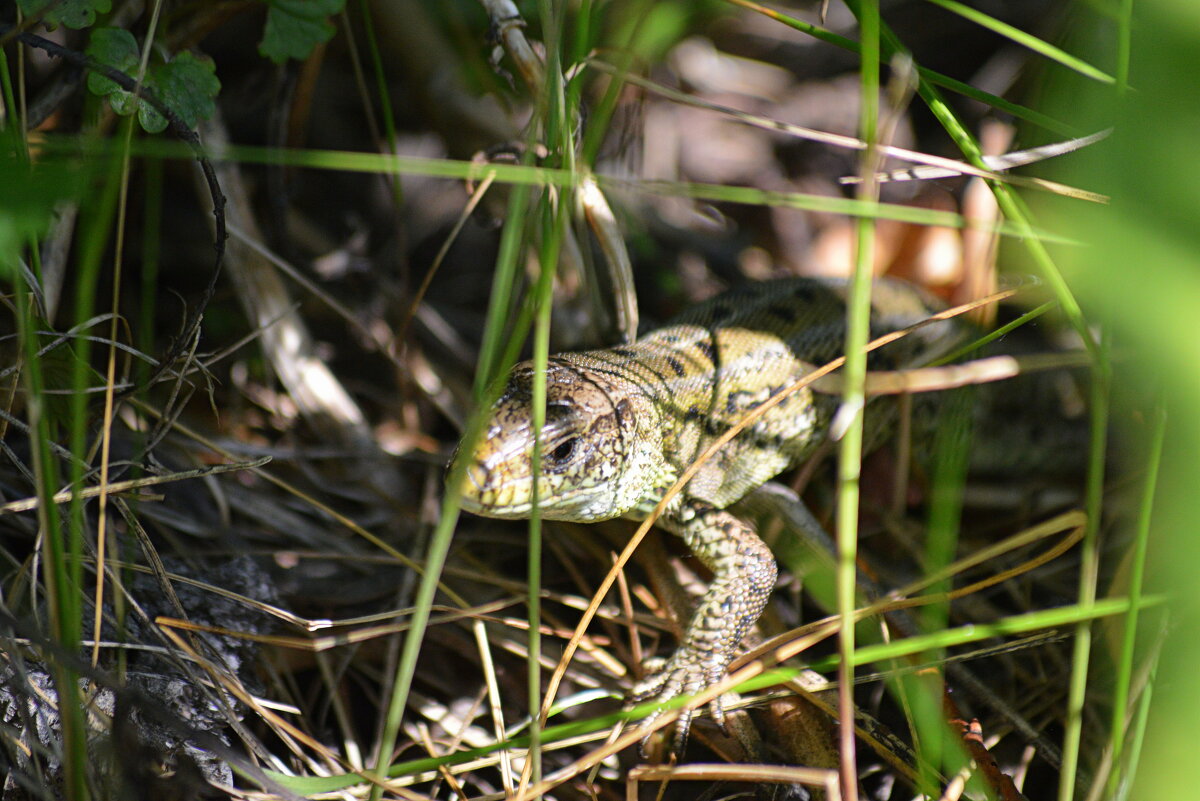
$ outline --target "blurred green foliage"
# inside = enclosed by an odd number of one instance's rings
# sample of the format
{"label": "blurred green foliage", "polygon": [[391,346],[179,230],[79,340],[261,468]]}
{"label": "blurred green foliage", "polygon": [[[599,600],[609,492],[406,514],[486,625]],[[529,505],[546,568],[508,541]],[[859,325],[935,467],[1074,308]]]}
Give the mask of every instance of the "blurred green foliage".
{"label": "blurred green foliage", "polygon": [[[1200,242],[1200,162],[1195,149],[1200,123],[1200,97],[1195,76],[1200,75],[1200,4],[1192,0],[1142,0],[1135,5],[1128,92],[1122,97],[1098,87],[1085,102],[1078,92],[1062,92],[1064,111],[1100,112],[1115,124],[1111,139],[1077,158],[1070,180],[1113,195],[1111,206],[1075,209],[1068,223],[1085,246],[1063,252],[1072,283],[1095,319],[1108,319],[1116,332],[1118,391],[1134,389],[1149,397],[1162,392],[1168,410],[1167,443],[1153,523],[1147,590],[1172,594],[1170,628],[1154,688],[1154,700],[1133,798],[1196,798],[1193,770],[1195,721],[1200,720],[1200,582],[1196,581],[1200,562],[1200,494],[1196,487],[1200,449]],[[1150,429],[1150,422],[1134,417],[1124,434],[1138,444]],[[1158,633],[1150,615],[1142,639],[1147,644]]]}
{"label": "blurred green foliage", "polygon": [[0,132],[0,235],[0,278],[11,281],[18,264],[17,257],[29,243],[44,234],[51,222],[55,206],[60,202],[80,197],[87,183],[87,173],[79,160],[61,158],[44,159],[33,165],[17,155],[22,151],[13,145],[8,131]]}

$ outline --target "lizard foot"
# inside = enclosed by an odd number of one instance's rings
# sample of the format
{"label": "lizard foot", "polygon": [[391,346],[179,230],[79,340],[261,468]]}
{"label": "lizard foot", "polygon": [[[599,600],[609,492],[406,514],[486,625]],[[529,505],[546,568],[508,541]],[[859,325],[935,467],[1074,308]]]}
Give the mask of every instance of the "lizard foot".
{"label": "lizard foot", "polygon": [[[742,639],[762,612],[777,575],[777,568],[769,550],[749,526],[728,512],[699,503],[692,503],[684,521],[671,525],[689,547],[713,573],[714,577],[692,616],[678,649],[663,666],[635,687],[631,697],[636,701],[653,699],[663,704],[679,696],[694,695],[722,681]],[[682,752],[695,711],[682,712],[676,725],[674,743],[676,753]],[[716,723],[725,731],[725,714],[719,697],[710,701],[709,708]],[[648,727],[663,712],[658,712],[645,723]]]}
{"label": "lizard foot", "polygon": [[[668,660],[653,660],[646,663],[650,674],[635,686],[630,696],[630,701],[635,704],[650,700],[663,704],[680,697],[694,695],[715,684],[724,677],[728,660],[714,660],[703,654],[680,649]],[[696,710],[684,710],[676,721],[672,743],[672,751],[678,755],[684,750]],[[708,703],[709,713],[722,731],[726,733],[724,709],[720,695]],[[660,708],[641,722],[648,729],[664,713]],[[647,733],[640,744],[644,756],[651,733]]]}

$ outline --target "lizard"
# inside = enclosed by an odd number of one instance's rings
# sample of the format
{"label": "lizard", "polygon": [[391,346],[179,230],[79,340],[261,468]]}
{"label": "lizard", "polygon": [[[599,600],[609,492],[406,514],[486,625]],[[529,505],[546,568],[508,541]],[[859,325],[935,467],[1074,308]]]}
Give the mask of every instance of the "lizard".
{"label": "lizard", "polygon": [[[841,279],[787,278],[744,285],[708,300],[627,345],[551,356],[548,365],[538,505],[544,519],[592,522],[621,517],[644,520],[695,458],[746,414],[843,351],[848,283]],[[752,527],[727,509],[751,490],[811,455],[827,435],[840,399],[809,385],[787,397],[723,447],[670,502],[656,524],[679,537],[714,575],[673,655],[632,690],[630,701],[666,700],[695,693],[722,680],[743,639],[763,611],[778,575],[774,557]],[[461,508],[492,518],[519,519],[530,516],[533,479],[532,362],[515,365],[491,410],[483,437],[471,452],[460,449],[453,459],[469,459]],[[921,289],[900,281],[880,278],[873,285],[871,327],[873,337],[914,325],[938,311],[941,306]],[[958,341],[960,329],[951,321],[938,321],[869,354],[868,369],[899,369],[927,364]],[[868,441],[876,440],[888,425],[888,413],[873,411],[867,415]],[[683,748],[692,716],[685,713],[676,724],[675,750]],[[724,726],[719,697],[709,706],[715,721]]]}

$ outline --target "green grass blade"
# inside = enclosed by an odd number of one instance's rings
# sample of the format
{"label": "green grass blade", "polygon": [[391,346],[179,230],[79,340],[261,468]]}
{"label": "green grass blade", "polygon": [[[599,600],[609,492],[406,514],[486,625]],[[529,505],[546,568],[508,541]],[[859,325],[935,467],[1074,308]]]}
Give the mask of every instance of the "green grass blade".
{"label": "green grass blade", "polygon": [[[387,703],[383,727],[373,763],[375,772],[382,775],[390,763],[408,700],[416,667],[434,598],[459,516],[459,502],[466,477],[467,460],[456,460],[448,476],[437,525],[431,537],[415,599],[409,629],[406,635]],[[469,445],[477,440],[483,431],[485,406],[469,420],[463,443]],[[371,796],[374,801],[379,801],[383,787],[377,784],[372,787]]]}
{"label": "green grass blade", "polygon": [[1113,801],[1125,801],[1135,781],[1143,747],[1150,713],[1160,652],[1154,654],[1145,689],[1141,695],[1136,715],[1131,726],[1132,734],[1128,757],[1128,767],[1124,782],[1112,797]]}
{"label": "green grass blade", "polygon": [[[60,485],[58,464],[52,451],[51,419],[47,412],[45,379],[38,353],[38,321],[32,313],[32,293],[20,276],[17,257],[13,253],[10,265],[14,280],[18,334],[24,359],[22,373],[24,378],[32,460],[38,498],[38,526],[41,543],[42,579],[50,622],[55,636],[66,650],[78,649],[81,639],[81,586],[77,578],[79,559],[73,559],[71,536],[52,498]],[[55,686],[61,726],[64,791],[66,798],[76,801],[87,799],[87,742],[82,700],[78,688],[78,674],[60,660],[49,660]],[[10,254],[2,254],[7,262]]]}
{"label": "green grass blade", "polygon": [[1121,758],[1125,740],[1127,709],[1132,681],[1139,616],[1137,603],[1142,596],[1153,506],[1166,431],[1166,411],[1161,401],[1153,417],[1147,464],[1129,574],[1129,596],[1133,604],[1125,619],[1121,649],[1116,673],[1110,734],[1112,753],[1112,767],[1107,788],[1110,797],[1115,797],[1121,774]]}
{"label": "green grass blade", "polygon": [[[990,623],[973,623],[937,632],[912,636],[886,643],[870,645],[857,649],[855,659],[857,664],[884,662],[936,650],[941,650],[1000,637],[1011,636],[1113,616],[1126,614],[1134,605],[1130,597],[1099,599],[1087,609],[1077,604],[1010,616]],[[1136,605],[1140,610],[1163,605],[1167,599],[1161,595],[1144,595]],[[811,669],[823,672],[836,668],[837,656],[831,656],[810,663]]]}
{"label": "green grass blade", "polygon": [[[508,335],[507,348],[503,338],[509,298],[517,277],[517,267],[523,243],[529,187],[518,185],[510,197],[509,214],[505,222],[493,291],[476,380],[477,408],[468,421],[460,447],[472,451],[483,433],[489,409],[502,387],[497,381],[487,379],[488,375],[511,364],[528,331],[532,319],[527,308]],[[398,735],[435,594],[459,517],[459,505],[469,460],[463,459],[453,461],[447,476],[438,522],[432,535],[413,607],[413,614],[397,668],[374,766],[381,773],[389,763]],[[372,790],[373,801],[383,789],[377,784]],[[495,354],[505,348],[500,358]]]}
{"label": "green grass blade", "polygon": [[[534,368],[531,405],[531,428],[534,434],[531,462],[532,493],[527,548],[527,611],[528,625],[527,688],[530,713],[528,762],[530,781],[536,785],[542,779],[542,726],[539,712],[542,706],[541,639],[540,634],[541,616],[542,520],[539,497],[543,447],[541,433],[546,417],[547,367],[549,355],[553,281],[566,228],[569,191],[560,194],[544,190],[539,206],[541,214],[539,259],[540,271],[533,298],[535,309],[533,355]],[[565,4],[558,4],[558,14],[548,0],[541,0],[540,7],[546,46],[545,83],[539,96],[547,140],[559,162],[569,174],[573,172],[575,151],[573,137],[577,109],[568,108],[562,65],[562,50]]]}
{"label": "green grass blade", "polygon": [[[1094,357],[1098,356],[1096,342],[1084,318],[1082,310],[1050,254],[1043,239],[1038,236],[1029,220],[1029,214],[1015,191],[1005,184],[989,181],[989,185],[1003,214],[1023,241],[1033,261],[1061,304],[1069,322]],[[918,94],[967,159],[977,167],[984,166],[983,154],[978,143],[934,86],[922,79],[919,83]],[[890,58],[905,51],[898,37],[885,24],[882,30],[885,52]],[[848,6],[857,14],[860,0],[846,0]]]}
{"label": "green grass blade", "polygon": [[[366,0],[361,0],[360,5],[361,21],[371,59],[371,63],[384,129],[385,142],[390,153],[397,152],[397,130],[382,56],[375,30],[371,4]],[[394,197],[398,209],[402,200],[401,189],[397,183],[393,186]]]}
{"label": "green grass blade", "polygon": [[953,0],[925,0],[931,3],[995,32],[1032,51],[1044,56],[1089,78],[1108,84],[1115,83],[1115,78],[1090,64],[1035,36]]}
{"label": "green grass blade", "polygon": [[[966,83],[917,64],[917,71],[922,80],[936,86],[940,86],[1059,134],[1074,137],[1079,135],[1079,129],[1035,110],[973,87]],[[859,52],[859,43],[818,26],[766,7],[750,0],[725,0],[730,3],[747,8],[827,43],[852,52]]]}
{"label": "green grass blade", "polygon": [[[1093,363],[1090,399],[1090,432],[1091,436],[1085,501],[1088,517],[1082,545],[1079,575],[1078,605],[1085,609],[1095,604],[1099,570],[1099,529],[1104,506],[1104,483],[1109,415],[1111,372],[1109,360],[1109,340],[1106,334],[1101,340],[1098,359]],[[1078,768],[1092,636],[1090,621],[1082,621],[1076,626],[1068,700],[1058,798],[1062,801],[1070,801],[1075,795],[1075,776]]]}
{"label": "green grass blade", "polygon": [[[480,165],[472,162],[339,151],[293,150],[282,152],[251,146],[234,146],[226,150],[227,157],[245,163],[273,163],[299,167],[357,172],[408,174],[477,181],[491,174],[497,182],[521,186],[572,186],[576,179],[569,171],[538,166],[493,164]],[[597,183],[605,190],[638,191],[653,194],[753,205],[786,207],[859,217],[865,216],[923,225],[963,228],[968,224],[960,214],[927,208],[795,192],[781,192],[725,185],[663,181],[632,181],[627,178],[597,175]],[[995,228],[1002,235],[1021,238],[1034,237],[1046,243],[1074,245],[1077,241],[1024,223],[1003,222]],[[134,151],[142,156],[192,158],[191,152],[176,144],[143,140]],[[49,151],[83,150],[87,154],[107,152],[107,145],[83,142],[69,137],[64,139],[50,138],[42,145]]]}
{"label": "green grass blade", "polygon": [[1017,318],[974,340],[965,344],[960,348],[942,357],[931,362],[931,366],[950,364],[963,359],[994,341],[999,340],[1012,331],[1034,320],[1056,307],[1056,301],[1047,301],[1021,315]]}
{"label": "green grass blade", "polygon": [[542,229],[541,268],[534,298],[535,312],[533,353],[534,371],[531,406],[532,410],[531,427],[534,433],[534,445],[531,459],[532,473],[532,492],[528,544],[528,580],[527,603],[529,628],[528,681],[529,704],[531,717],[529,732],[529,759],[532,765],[531,780],[535,784],[541,781],[542,769],[541,761],[542,729],[539,711],[542,705],[541,640],[540,633],[541,617],[542,518],[539,503],[539,487],[544,443],[540,435],[545,424],[547,372],[549,353],[551,314],[553,302],[553,280],[568,218],[562,202],[555,204],[547,194],[542,202],[543,222]]}
{"label": "green grass blade", "polygon": [[[838,463],[836,536],[837,552],[836,602],[839,619],[838,653],[841,657],[838,673],[839,768],[843,798],[857,800],[858,776],[856,754],[854,683],[855,629],[858,527],[863,439],[863,414],[865,407],[866,348],[870,332],[871,294],[875,245],[875,219],[865,215],[857,219],[855,267],[847,302],[844,379],[845,387],[838,416],[850,415],[839,444]],[[862,41],[861,45],[859,134],[866,145],[859,158],[861,179],[856,195],[861,202],[877,201],[880,62],[879,57],[880,12],[876,0],[865,0],[860,21]]]}
{"label": "green grass blade", "polygon": [[[655,7],[654,0],[641,0],[636,5],[628,4],[622,14],[621,25],[611,49],[617,77],[609,83],[601,100],[589,113],[588,123],[584,130],[580,148],[581,160],[590,167],[595,167],[598,154],[611,125],[612,118],[625,87],[622,76],[645,58],[645,54],[639,52],[637,35]],[[581,52],[577,56],[581,62],[586,54]]]}
{"label": "green grass blade", "polygon": [[[507,358],[501,358],[506,321],[513,303],[513,291],[519,282],[518,265],[524,242],[524,230],[531,189],[529,185],[521,184],[513,187],[500,240],[488,309],[472,394],[478,404],[483,402],[488,389],[515,358],[515,351]],[[527,148],[525,158],[532,159],[532,150]]]}
{"label": "green grass blade", "polygon": [[1118,17],[1116,72],[1116,85],[1119,97],[1128,91],[1129,70],[1132,48],[1132,32],[1133,0],[1121,0]]}
{"label": "green grass blade", "polygon": [[[930,485],[929,518],[923,567],[926,574],[936,574],[946,569],[952,562],[957,552],[964,491],[970,454],[973,390],[967,388],[947,393],[938,415],[940,422],[934,435],[932,478]],[[923,780],[933,779],[931,768],[941,768],[943,775],[954,776],[965,762],[965,753],[960,742],[949,735],[944,713],[944,678],[938,670],[927,675],[917,674],[903,678],[903,682],[915,686],[910,696],[912,705],[921,713],[915,721]],[[944,630],[949,622],[950,605],[948,601],[934,603],[921,608],[918,616],[921,632],[936,632]],[[941,664],[944,653],[943,649],[934,649],[920,654],[918,661],[927,664]],[[927,592],[933,595],[950,592],[951,580],[947,577],[929,586]]]}

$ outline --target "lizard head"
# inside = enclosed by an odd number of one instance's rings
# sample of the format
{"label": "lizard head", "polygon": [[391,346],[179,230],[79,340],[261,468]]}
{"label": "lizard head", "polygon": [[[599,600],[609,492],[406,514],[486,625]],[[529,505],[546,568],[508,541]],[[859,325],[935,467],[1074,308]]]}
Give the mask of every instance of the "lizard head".
{"label": "lizard head", "polygon": [[[642,455],[655,437],[644,437],[644,425],[639,425],[638,400],[627,397],[619,381],[579,369],[561,358],[552,358],[547,373],[546,417],[540,433],[541,451],[538,504],[544,518],[577,521],[597,521],[621,516],[635,506],[642,494],[630,488],[637,480],[630,467],[646,460]],[[492,408],[489,421],[479,442],[470,454],[460,449],[453,459],[469,459],[463,493],[462,508],[475,514],[506,519],[528,518],[531,509],[533,488],[532,367],[528,362],[515,366],[502,393]]]}

